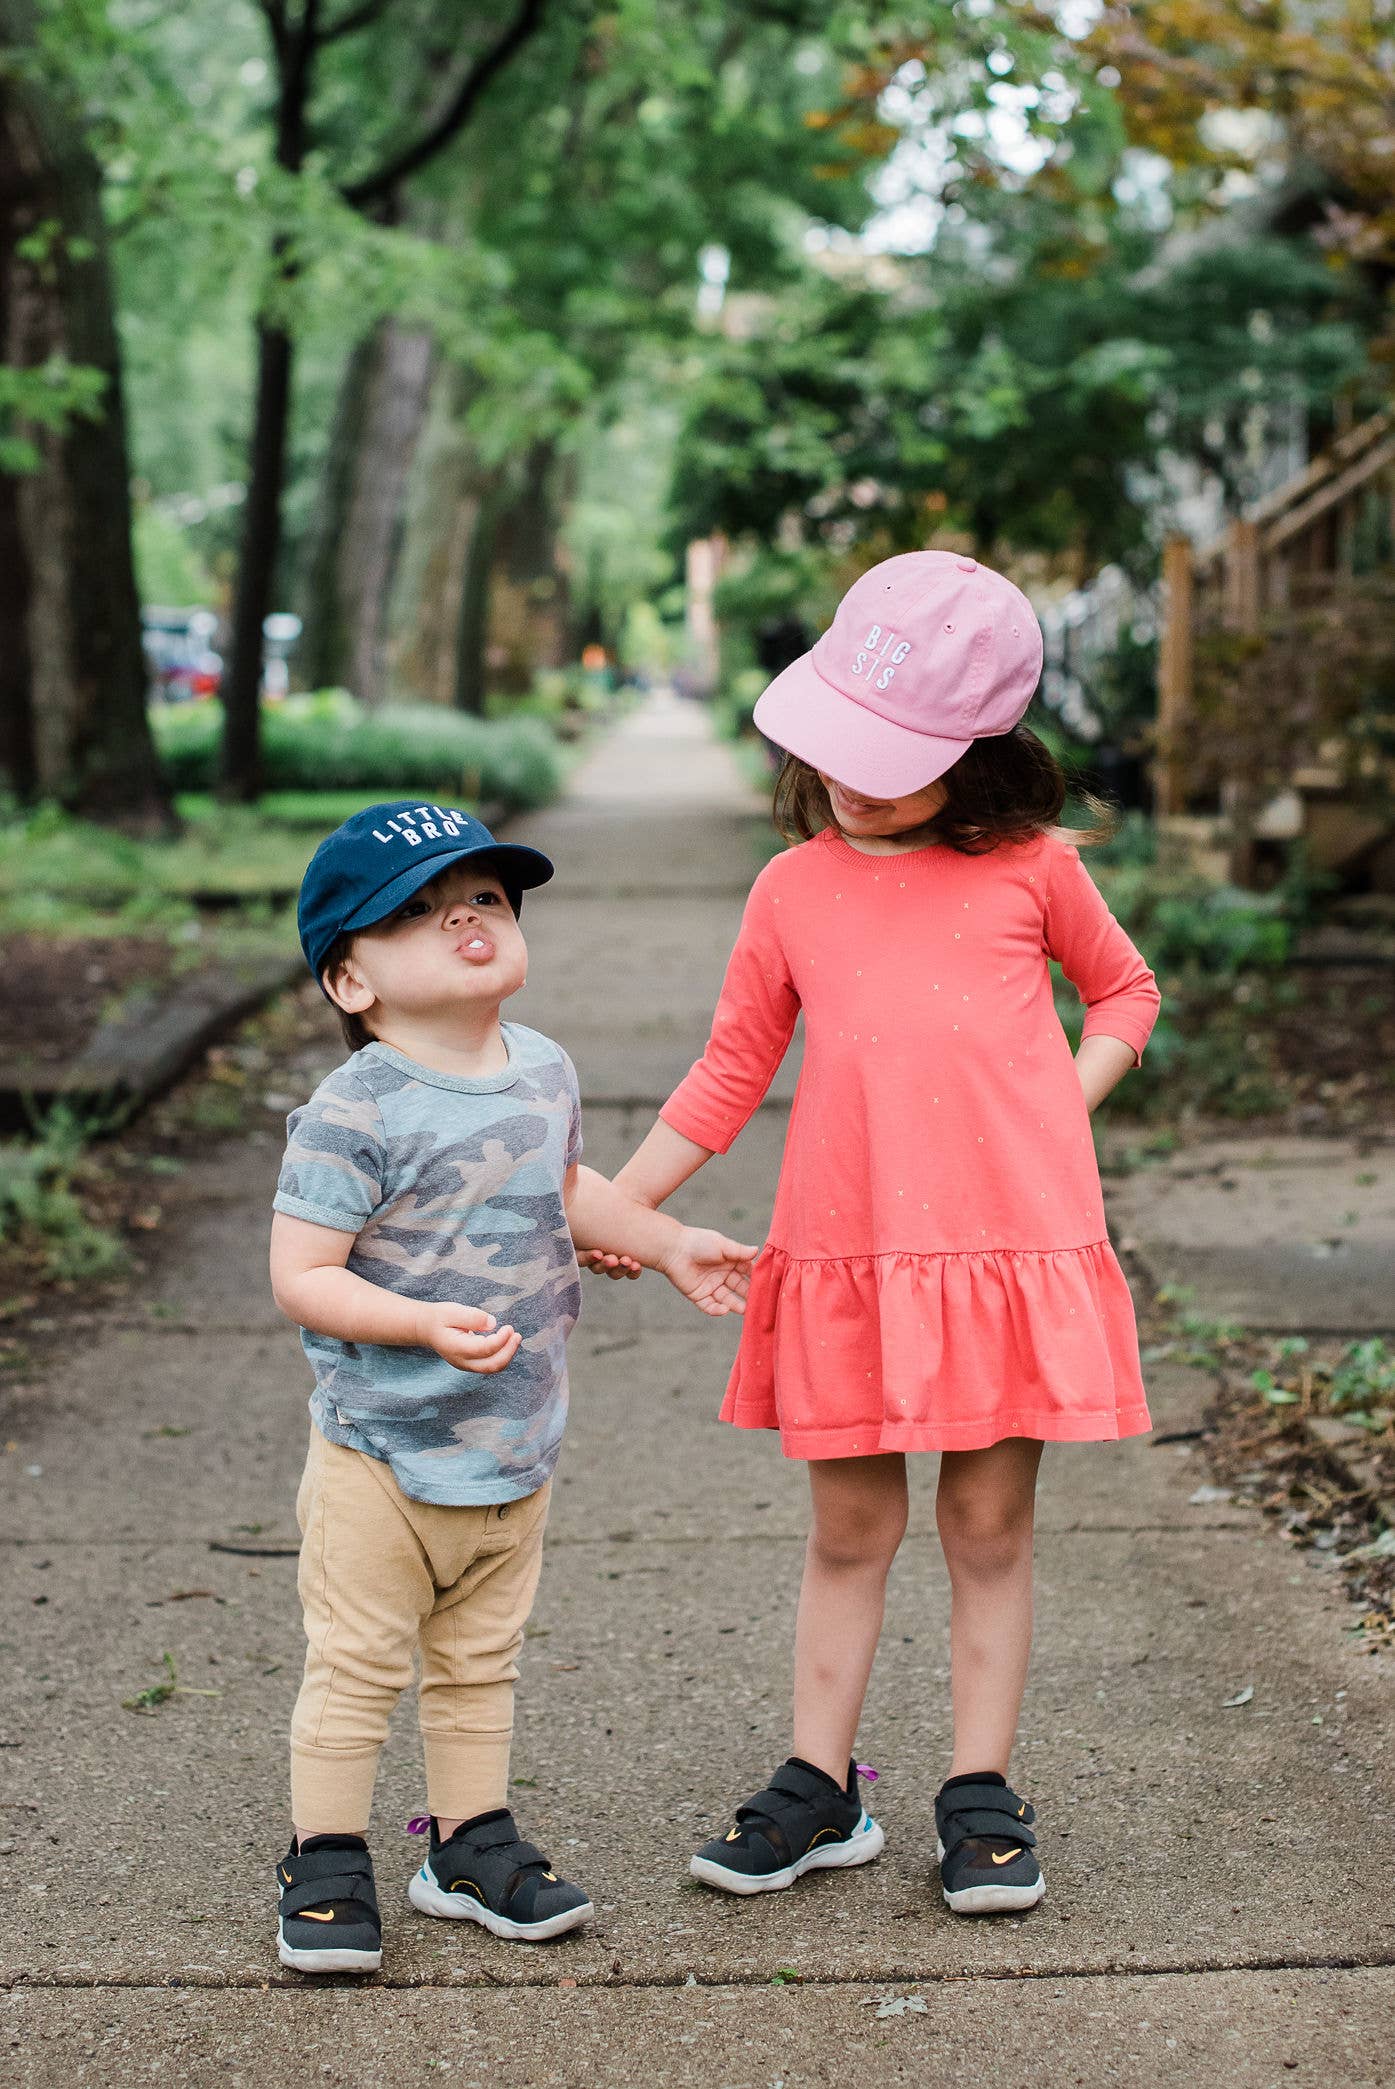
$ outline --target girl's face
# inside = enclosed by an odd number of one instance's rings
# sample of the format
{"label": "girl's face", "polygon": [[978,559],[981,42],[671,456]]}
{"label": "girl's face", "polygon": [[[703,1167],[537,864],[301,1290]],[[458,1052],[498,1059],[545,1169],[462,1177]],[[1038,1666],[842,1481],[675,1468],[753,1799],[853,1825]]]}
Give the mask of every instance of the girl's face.
{"label": "girl's face", "polygon": [[835,820],[841,832],[851,840],[894,840],[912,835],[927,825],[943,807],[949,793],[940,779],[911,795],[892,799],[869,798],[823,772],[818,772],[827,791]]}

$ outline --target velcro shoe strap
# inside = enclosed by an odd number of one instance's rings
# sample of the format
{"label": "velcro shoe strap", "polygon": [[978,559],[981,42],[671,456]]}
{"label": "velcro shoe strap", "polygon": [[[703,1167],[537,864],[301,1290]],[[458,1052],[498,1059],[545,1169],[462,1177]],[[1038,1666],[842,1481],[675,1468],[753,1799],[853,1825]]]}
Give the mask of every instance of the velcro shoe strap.
{"label": "velcro shoe strap", "polygon": [[951,1818],[962,1812],[987,1811],[1009,1813],[1015,1824],[1031,1825],[1036,1819],[1034,1808],[1008,1787],[984,1783],[959,1786],[939,1796],[938,1807],[944,1817]]}
{"label": "velcro shoe strap", "polygon": [[768,1790],[785,1794],[809,1804],[826,1804],[831,1796],[830,1781],[796,1763],[786,1762],[779,1767],[771,1778]]}
{"label": "velcro shoe strap", "polygon": [[[319,1907],[331,1902],[357,1902],[377,1913],[376,1895],[370,1871],[341,1871],[310,1878],[302,1878],[282,1892],[281,1908],[283,1915],[296,1916],[304,1909]],[[342,1856],[347,1853],[325,1853]]]}
{"label": "velcro shoe strap", "polygon": [[495,1848],[526,1849],[532,1853],[517,1860],[521,1863],[543,1861],[541,1853],[521,1841],[516,1823],[511,1813],[505,1813],[502,1818],[482,1824],[460,1839],[471,1849],[480,1851]]}
{"label": "velcro shoe strap", "polygon": [[1028,1848],[1036,1847],[1036,1838],[1032,1829],[1006,1809],[977,1809],[967,1812],[956,1812],[947,1819],[942,1834],[947,1848],[953,1848],[963,1841],[972,1838],[994,1837],[1014,1841]]}
{"label": "velcro shoe strap", "polygon": [[314,1879],[356,1877],[372,1878],[371,1858],[367,1849],[357,1850],[336,1847],[297,1853],[287,1859],[285,1867],[292,1871],[297,1882]]}

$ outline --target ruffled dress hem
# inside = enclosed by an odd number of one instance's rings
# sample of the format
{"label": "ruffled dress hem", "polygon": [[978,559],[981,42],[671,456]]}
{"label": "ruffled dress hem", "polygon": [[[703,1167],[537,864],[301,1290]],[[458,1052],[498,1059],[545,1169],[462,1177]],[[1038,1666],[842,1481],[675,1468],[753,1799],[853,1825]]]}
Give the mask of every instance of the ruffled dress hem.
{"label": "ruffled dress hem", "polygon": [[1110,1442],[1148,1433],[1153,1426],[1146,1404],[1120,1411],[1081,1412],[1064,1417],[1056,1412],[1001,1412],[983,1421],[931,1425],[885,1424],[879,1431],[856,1424],[841,1428],[789,1428],[760,1408],[739,1406],[725,1400],[719,1418],[742,1430],[779,1430],[782,1455],[793,1459],[816,1460],[888,1453],[937,1452],[981,1449],[1014,1437],[1044,1442]]}
{"label": "ruffled dress hem", "polygon": [[799,1258],[768,1246],[755,1266],[739,1350],[720,1418],[747,1429],[779,1429],[785,1455],[804,1459],[984,1448],[1011,1437],[1063,1442],[1114,1441],[1152,1428],[1141,1378],[1132,1298],[1112,1248],[1107,1239],[1072,1248],[880,1253],[842,1258]]}

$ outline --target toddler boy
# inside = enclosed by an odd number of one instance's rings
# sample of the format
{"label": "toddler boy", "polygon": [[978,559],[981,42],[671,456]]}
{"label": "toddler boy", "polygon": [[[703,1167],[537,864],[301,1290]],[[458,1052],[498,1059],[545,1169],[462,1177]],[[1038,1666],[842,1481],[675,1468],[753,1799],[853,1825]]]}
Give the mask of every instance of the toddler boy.
{"label": "toddler boy", "polygon": [[382,1935],[366,1834],[377,1763],[390,1712],[420,1653],[420,1716],[430,1814],[428,1851],[408,1894],[426,1914],[474,1920],[501,1937],[534,1941],[568,1931],[593,1913],[588,1897],[521,1836],[506,1803],[516,1657],[537,1585],[550,1488],[567,1412],[565,1341],[580,1309],[576,1249],[604,1247],[661,1271],[705,1313],[742,1311],[753,1249],[637,1205],[580,1162],[579,1096],[571,1060],[551,1039],[499,1017],[502,1003],[525,983],[527,953],[518,920],[523,892],[552,878],[553,864],[535,849],[503,844],[461,811],[407,801],[377,805],[347,821],[317,849],[300,890],[299,927],[308,967],[338,1011],[351,1055],[290,1118],[272,1228],[271,1279],[278,1306],[298,1324],[315,1377],[309,1454],[297,1501],[307,1661],[292,1724],[292,1843],[278,1869],[280,1962],[306,1972],[377,1969]]}

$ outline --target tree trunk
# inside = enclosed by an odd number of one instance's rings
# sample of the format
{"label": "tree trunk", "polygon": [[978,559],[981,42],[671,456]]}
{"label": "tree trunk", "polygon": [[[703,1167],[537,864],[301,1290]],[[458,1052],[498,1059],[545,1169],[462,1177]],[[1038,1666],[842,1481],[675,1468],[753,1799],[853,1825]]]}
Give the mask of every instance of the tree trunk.
{"label": "tree trunk", "polygon": [[461,577],[455,651],[453,703],[461,711],[483,716],[489,669],[488,653],[491,582],[501,502],[496,488],[481,490]]}
{"label": "tree trunk", "polygon": [[254,802],[260,791],[260,706],[264,620],[270,612],[279,541],[293,358],[292,339],[285,328],[261,322],[257,327],[256,400],[231,633],[230,659],[223,685],[222,795],[237,802]]}
{"label": "tree trunk", "polygon": [[[0,89],[0,362],[31,370],[53,358],[101,373],[103,387],[97,408],[57,429],[25,429],[39,458],[37,468],[10,480],[0,498],[0,682],[5,764],[14,787],[50,795],[93,817],[146,826],[168,827],[171,816],[149,727],[138,596],[132,556],[127,438],[100,172],[72,118],[47,87],[38,64],[12,69]],[[34,14],[28,0],[0,0],[0,45],[26,56],[35,50]]]}
{"label": "tree trunk", "polygon": [[533,443],[524,461],[517,488],[500,508],[494,538],[492,584],[489,591],[487,656],[488,686],[515,694],[527,693],[538,668],[563,666],[571,655],[570,586],[558,539],[558,485],[563,469],[552,443]]}
{"label": "tree trunk", "polygon": [[406,492],[400,551],[394,570],[389,610],[388,653],[390,691],[397,699],[450,705],[454,699],[462,578],[480,506],[480,490],[486,475],[465,421],[472,394],[470,379],[458,366],[446,363],[436,377]]}
{"label": "tree trunk", "polygon": [[[32,706],[32,666],[28,630],[30,595],[29,563],[23,537],[16,478],[0,474],[0,777],[22,802],[30,802],[37,795],[38,777]],[[0,328],[4,324],[3,294],[0,290]]]}
{"label": "tree trunk", "polygon": [[407,484],[429,402],[435,357],[430,335],[387,321],[354,347],[345,368],[306,559],[302,591],[301,675],[313,687],[344,685],[370,706],[385,700],[387,612],[401,537]]}
{"label": "tree trunk", "polygon": [[[273,306],[268,300],[258,320],[256,393],[246,496],[233,609],[230,658],[223,685],[224,726],[221,789],[224,797],[250,803],[260,791],[260,707],[264,622],[272,607],[272,589],[279,547],[293,363],[293,342],[288,326],[270,316]],[[317,41],[320,0],[304,0],[298,23],[278,46],[279,81],[275,155],[277,167],[292,175],[301,172],[307,143],[307,119]],[[271,257],[272,295],[287,293],[296,271],[284,236],[273,244]]]}

